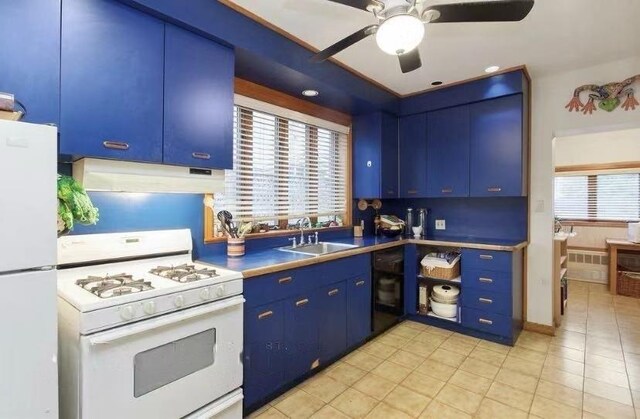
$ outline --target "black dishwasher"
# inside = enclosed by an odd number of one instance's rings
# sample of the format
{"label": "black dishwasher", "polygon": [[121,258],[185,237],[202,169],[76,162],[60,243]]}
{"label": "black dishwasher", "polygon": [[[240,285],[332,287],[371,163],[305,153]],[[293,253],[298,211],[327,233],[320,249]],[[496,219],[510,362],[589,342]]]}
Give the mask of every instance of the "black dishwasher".
{"label": "black dishwasher", "polygon": [[374,252],[373,259],[372,316],[373,334],[376,335],[381,333],[399,322],[400,318],[404,312],[403,292],[404,272],[404,252],[402,246],[396,248]]}

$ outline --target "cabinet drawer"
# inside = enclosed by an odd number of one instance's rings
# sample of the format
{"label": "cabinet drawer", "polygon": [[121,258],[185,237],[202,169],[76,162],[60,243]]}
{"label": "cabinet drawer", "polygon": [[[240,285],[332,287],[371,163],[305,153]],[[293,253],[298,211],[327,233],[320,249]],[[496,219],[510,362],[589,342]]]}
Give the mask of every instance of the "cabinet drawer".
{"label": "cabinet drawer", "polygon": [[317,265],[320,270],[320,274],[323,284],[334,282],[336,280],[358,276],[368,276],[371,269],[371,258],[370,253],[349,257]]}
{"label": "cabinet drawer", "polygon": [[463,293],[461,294],[463,307],[467,307],[491,313],[501,314],[507,316],[511,316],[512,312],[512,298],[510,294],[492,291],[465,288]]}
{"label": "cabinet drawer", "polygon": [[469,269],[475,269],[504,272],[511,272],[512,268],[512,253],[504,251],[493,251],[473,249],[463,249],[462,254],[462,263],[463,275]]}
{"label": "cabinet drawer", "polygon": [[512,285],[512,279],[511,272],[488,271],[470,269],[463,269],[462,280],[465,290],[470,289],[474,289],[483,291],[496,292],[511,293]]}
{"label": "cabinet drawer", "polygon": [[511,337],[512,333],[512,321],[511,317],[465,307],[463,307],[461,314],[463,326],[471,329],[506,337]]}
{"label": "cabinet drawer", "polygon": [[269,301],[274,301],[284,299],[300,293],[307,292],[319,286],[319,274],[317,267],[322,265],[316,265],[292,270],[288,270],[248,279],[244,282],[244,295],[246,299],[246,305],[250,307],[259,305]]}

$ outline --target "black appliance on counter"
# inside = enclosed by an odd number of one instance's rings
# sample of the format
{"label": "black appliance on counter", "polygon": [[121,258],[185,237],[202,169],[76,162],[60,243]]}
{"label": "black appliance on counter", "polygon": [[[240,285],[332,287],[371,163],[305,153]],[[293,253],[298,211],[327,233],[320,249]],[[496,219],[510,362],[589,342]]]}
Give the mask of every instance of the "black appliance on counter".
{"label": "black appliance on counter", "polygon": [[381,333],[398,323],[404,311],[404,293],[403,289],[404,285],[404,252],[402,247],[399,247],[390,249],[379,251],[373,253],[373,276],[372,299],[372,320],[373,336]]}

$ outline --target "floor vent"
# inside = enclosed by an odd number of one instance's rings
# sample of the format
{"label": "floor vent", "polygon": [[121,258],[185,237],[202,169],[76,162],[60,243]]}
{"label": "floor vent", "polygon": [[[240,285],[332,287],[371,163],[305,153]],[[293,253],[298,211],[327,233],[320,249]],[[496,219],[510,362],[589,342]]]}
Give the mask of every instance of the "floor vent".
{"label": "floor vent", "polygon": [[567,277],[571,279],[608,284],[608,266],[609,262],[608,253],[603,251],[596,251],[574,250],[569,249],[568,254],[569,259],[568,266]]}

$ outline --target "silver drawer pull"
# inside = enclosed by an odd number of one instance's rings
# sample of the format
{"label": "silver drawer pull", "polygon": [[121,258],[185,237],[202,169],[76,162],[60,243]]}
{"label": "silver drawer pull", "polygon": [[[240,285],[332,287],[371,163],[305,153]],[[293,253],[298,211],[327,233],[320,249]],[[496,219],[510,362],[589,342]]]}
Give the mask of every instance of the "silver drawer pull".
{"label": "silver drawer pull", "polygon": [[278,281],[279,284],[284,284],[288,283],[292,281],[292,277],[283,277],[285,278],[280,278]]}
{"label": "silver drawer pull", "polygon": [[273,315],[273,311],[270,310],[259,314],[258,317],[259,320],[261,320],[269,317]]}
{"label": "silver drawer pull", "polygon": [[410,194],[417,194],[417,190],[415,190],[411,189],[413,190],[408,190],[407,193]]}
{"label": "silver drawer pull", "polygon": [[483,324],[491,325],[494,323],[490,320],[488,320],[483,318],[479,318],[478,321]]}
{"label": "silver drawer pull", "polygon": [[305,299],[300,300],[295,303],[296,307],[298,307],[306,305],[309,301],[309,300],[305,298]]}
{"label": "silver drawer pull", "polygon": [[107,140],[108,141],[103,141],[103,146],[106,148],[111,149],[122,150],[124,151],[129,149],[130,147],[128,143],[124,142],[113,141]]}
{"label": "silver drawer pull", "polygon": [[478,301],[482,303],[488,304],[492,304],[493,303],[492,299],[489,299],[480,297],[479,299],[478,297]]}
{"label": "silver drawer pull", "polygon": [[205,160],[209,160],[211,157],[209,153],[199,152],[193,152],[192,155],[193,158]]}
{"label": "silver drawer pull", "polygon": [[479,281],[485,283],[493,283],[493,279],[484,277],[479,277]]}
{"label": "silver drawer pull", "polygon": [[444,188],[440,191],[443,193],[451,193],[453,192],[452,188]]}
{"label": "silver drawer pull", "polygon": [[357,286],[361,286],[365,284],[365,281],[363,280],[359,280],[361,281],[358,281],[354,284]]}
{"label": "silver drawer pull", "polygon": [[334,290],[330,290],[328,293],[329,296],[333,296],[339,293],[339,289],[332,289]]}
{"label": "silver drawer pull", "polygon": [[493,256],[491,255],[482,254],[478,257],[480,257],[480,259],[487,260],[493,260]]}
{"label": "silver drawer pull", "polygon": [[387,194],[394,194],[394,190],[389,190],[388,189]]}
{"label": "silver drawer pull", "polygon": [[491,187],[487,188],[487,191],[490,192],[501,192],[502,190],[502,188],[500,187]]}

